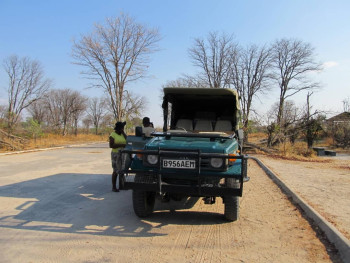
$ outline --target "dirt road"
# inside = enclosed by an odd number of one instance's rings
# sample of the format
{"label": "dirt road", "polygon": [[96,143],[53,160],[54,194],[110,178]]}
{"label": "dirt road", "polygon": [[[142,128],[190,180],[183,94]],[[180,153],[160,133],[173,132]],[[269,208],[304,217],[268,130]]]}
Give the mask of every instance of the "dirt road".
{"label": "dirt road", "polygon": [[249,164],[249,174],[251,181],[246,184],[240,206],[240,220],[230,223],[224,221],[222,215],[224,208],[220,198],[214,205],[204,205],[202,201],[194,199],[181,203],[158,203],[154,214],[146,220],[141,220],[134,215],[130,192],[111,193],[109,148],[105,145],[96,145],[43,152],[6,156],[0,156],[0,262],[333,262],[338,262],[338,258],[329,247],[328,250],[298,211],[252,160]]}
{"label": "dirt road", "polygon": [[349,203],[350,197],[350,159],[343,157],[336,158],[328,157],[320,157],[318,160],[322,162],[307,162],[299,161],[283,160],[261,155],[256,156],[262,161],[296,193],[306,200],[306,202],[310,205],[319,213],[336,227],[344,236],[350,239],[350,207]]}

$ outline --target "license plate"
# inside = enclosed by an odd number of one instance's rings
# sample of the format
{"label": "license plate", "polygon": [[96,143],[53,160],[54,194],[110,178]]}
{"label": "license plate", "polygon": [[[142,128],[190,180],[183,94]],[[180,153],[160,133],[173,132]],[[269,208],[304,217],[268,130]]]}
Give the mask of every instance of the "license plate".
{"label": "license plate", "polygon": [[178,160],[164,159],[163,158],[162,163],[163,168],[170,168],[187,169],[194,169],[196,168],[196,164],[195,160]]}

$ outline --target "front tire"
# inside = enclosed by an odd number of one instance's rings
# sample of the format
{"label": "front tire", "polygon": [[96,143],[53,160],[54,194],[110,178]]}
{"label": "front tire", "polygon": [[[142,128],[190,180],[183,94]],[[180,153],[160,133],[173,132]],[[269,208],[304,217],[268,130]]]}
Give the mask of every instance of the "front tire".
{"label": "front tire", "polygon": [[155,202],[155,193],[153,192],[148,192],[136,190],[133,190],[133,196],[132,194],[133,202],[133,206],[135,214],[139,217],[143,218],[148,216],[153,213]]}
{"label": "front tire", "polygon": [[[225,196],[224,199],[225,206],[224,215],[226,220],[231,222],[234,221],[238,220],[239,214],[239,197],[237,196]],[[226,178],[226,187],[237,189],[240,186],[236,179],[232,178]]]}

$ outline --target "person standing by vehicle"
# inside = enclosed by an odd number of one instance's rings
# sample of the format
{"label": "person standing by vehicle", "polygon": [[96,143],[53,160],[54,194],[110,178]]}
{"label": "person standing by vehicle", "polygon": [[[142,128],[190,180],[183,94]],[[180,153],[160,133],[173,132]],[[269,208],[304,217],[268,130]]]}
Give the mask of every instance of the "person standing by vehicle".
{"label": "person standing by vehicle", "polygon": [[111,155],[112,166],[113,170],[112,177],[112,191],[115,192],[119,192],[119,189],[117,189],[116,184],[118,174],[122,168],[122,155],[121,151],[126,145],[126,140],[127,136],[124,131],[124,128],[126,124],[126,122],[118,122],[115,124],[114,131],[110,134],[109,141],[109,147],[112,148]]}
{"label": "person standing by vehicle", "polygon": [[153,128],[153,123],[150,122],[150,118],[148,117],[144,117],[143,120],[143,126],[142,131],[145,135],[147,137],[151,137],[151,133],[155,131],[154,126]]}

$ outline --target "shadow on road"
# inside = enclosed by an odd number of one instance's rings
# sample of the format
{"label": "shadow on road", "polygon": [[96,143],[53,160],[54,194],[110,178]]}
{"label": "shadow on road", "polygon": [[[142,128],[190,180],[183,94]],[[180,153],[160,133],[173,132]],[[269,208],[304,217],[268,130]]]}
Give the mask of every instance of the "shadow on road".
{"label": "shadow on road", "polygon": [[[134,215],[132,205],[131,192],[125,192],[115,193],[111,191],[110,175],[104,174],[58,174],[50,176],[0,187],[0,198],[2,205],[0,205],[0,227],[19,229],[47,231],[70,233],[89,234],[132,237],[143,237],[164,235],[153,231],[153,226],[142,221]],[[6,204],[5,210],[3,204]]]}
{"label": "shadow on road", "polygon": [[[133,237],[145,237],[167,235],[163,233],[157,233],[161,227],[169,224],[190,225],[199,225],[224,223],[221,214],[217,213],[189,211],[184,209],[191,209],[199,198],[189,198],[182,202],[161,203],[157,202],[154,214],[145,220],[141,220],[134,213],[132,205],[132,196],[131,191],[122,191],[118,193],[111,192],[110,174],[73,174],[59,174],[0,187],[0,227],[8,228],[69,233]],[[2,204],[6,204],[5,209]]]}

